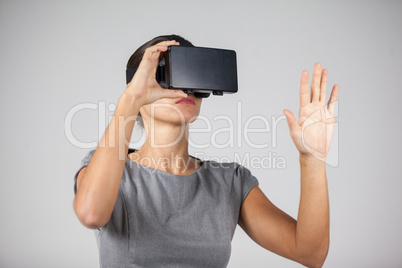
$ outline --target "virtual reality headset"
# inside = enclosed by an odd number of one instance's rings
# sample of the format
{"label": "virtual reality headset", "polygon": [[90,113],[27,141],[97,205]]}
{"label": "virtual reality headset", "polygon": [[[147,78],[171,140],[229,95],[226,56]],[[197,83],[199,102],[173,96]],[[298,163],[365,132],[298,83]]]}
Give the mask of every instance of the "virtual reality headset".
{"label": "virtual reality headset", "polygon": [[[236,51],[231,50],[197,47],[170,46],[159,63],[156,73],[156,80],[162,88],[183,90],[186,93],[194,93],[194,97],[204,98],[209,97],[211,93],[214,95],[221,95],[229,93],[235,93],[238,91],[237,74]],[[127,84],[131,81],[137,69],[126,69],[126,80]]]}

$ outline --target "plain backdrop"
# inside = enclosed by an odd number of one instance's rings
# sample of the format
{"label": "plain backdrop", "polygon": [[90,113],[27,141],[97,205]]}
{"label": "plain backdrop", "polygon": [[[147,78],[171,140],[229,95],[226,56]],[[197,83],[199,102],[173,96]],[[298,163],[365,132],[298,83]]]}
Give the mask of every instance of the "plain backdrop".
{"label": "plain backdrop", "polygon": [[[97,141],[105,119],[125,88],[125,66],[129,57],[141,44],[160,34],[180,34],[198,46],[233,49],[237,52],[239,92],[233,95],[215,96],[203,100],[201,115],[211,121],[212,131],[195,133],[192,139],[206,143],[212,140],[216,143],[203,149],[191,147],[191,153],[207,158],[215,157],[243,161],[247,155],[259,159],[270,156],[284,162],[286,166],[272,165],[264,168],[244,162],[258,179],[262,189],[272,202],[293,217],[297,217],[300,194],[300,173],[297,150],[290,137],[283,111],[286,107],[298,115],[300,74],[305,70],[311,72],[316,61],[329,70],[328,93],[334,83],[340,86],[336,129],[331,151],[331,164],[327,165],[331,219],[331,241],[329,254],[324,267],[402,267],[402,166],[401,162],[402,36],[402,1],[96,1],[2,1],[0,5],[0,105],[1,123],[0,156],[0,267],[98,267],[98,253],[93,232],[80,224],[73,211],[73,176],[80,166],[81,160],[90,149],[75,145],[65,132],[68,125],[76,140],[86,143]],[[300,267],[300,265],[265,250],[254,242],[238,226],[232,244],[232,254],[228,267]],[[275,131],[248,134],[254,144],[267,144],[266,148],[257,148],[247,143],[243,132],[247,119],[258,115],[260,119],[249,122],[249,127],[261,128],[279,118]],[[231,137],[225,129],[232,125],[225,118],[231,118],[235,129],[233,146],[224,144]],[[69,112],[80,104],[92,107],[78,111],[66,122]],[[207,129],[204,120],[193,124],[194,129]],[[137,128],[135,138],[141,133]]]}

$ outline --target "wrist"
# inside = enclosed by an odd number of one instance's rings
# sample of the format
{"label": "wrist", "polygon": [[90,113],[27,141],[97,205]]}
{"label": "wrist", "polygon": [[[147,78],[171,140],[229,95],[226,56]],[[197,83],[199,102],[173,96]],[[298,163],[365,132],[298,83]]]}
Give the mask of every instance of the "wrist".
{"label": "wrist", "polygon": [[133,115],[137,116],[142,105],[141,103],[136,96],[131,95],[126,93],[123,93],[120,97],[118,101],[117,107],[115,112],[115,116],[116,114],[128,116],[133,116]]}
{"label": "wrist", "polygon": [[124,105],[129,105],[134,107],[135,106],[139,108],[144,105],[142,102],[141,98],[129,92],[125,91],[120,97],[118,102]]}
{"label": "wrist", "polygon": [[310,165],[325,166],[326,162],[326,158],[317,157],[309,153],[307,154],[300,154],[299,157],[300,164],[306,164]]}

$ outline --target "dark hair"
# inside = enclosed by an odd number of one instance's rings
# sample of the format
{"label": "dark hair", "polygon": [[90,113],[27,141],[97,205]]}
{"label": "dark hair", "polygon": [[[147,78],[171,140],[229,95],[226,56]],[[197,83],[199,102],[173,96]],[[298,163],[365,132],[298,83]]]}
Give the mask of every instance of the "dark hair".
{"label": "dark hair", "polygon": [[[126,69],[129,69],[138,68],[139,65],[147,48],[157,44],[161,42],[166,41],[174,40],[180,43],[180,46],[190,47],[194,47],[194,45],[189,41],[178,35],[177,35],[171,34],[173,35],[166,35],[158,36],[147,42],[141,46],[132,54],[127,63]],[[139,125],[143,127],[143,122],[140,112],[137,117],[137,121]]]}

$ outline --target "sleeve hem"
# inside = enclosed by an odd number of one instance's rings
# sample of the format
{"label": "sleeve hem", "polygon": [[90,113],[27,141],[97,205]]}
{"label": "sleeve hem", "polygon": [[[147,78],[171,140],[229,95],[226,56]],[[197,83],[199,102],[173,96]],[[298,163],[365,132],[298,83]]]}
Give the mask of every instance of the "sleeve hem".
{"label": "sleeve hem", "polygon": [[244,196],[241,201],[241,205],[243,205],[244,202],[247,197],[252,189],[256,186],[259,186],[259,183],[257,179],[253,179],[256,180],[249,186],[245,192]]}
{"label": "sleeve hem", "polygon": [[78,170],[74,176],[74,195],[76,195],[77,191],[77,180],[79,172],[85,167],[87,167],[87,165],[82,166],[79,170]]}

